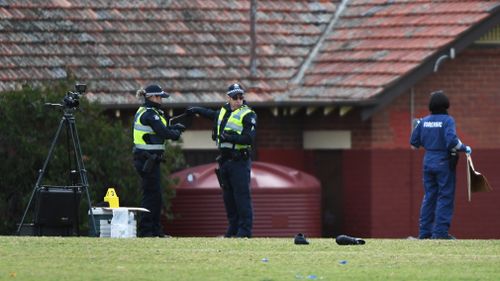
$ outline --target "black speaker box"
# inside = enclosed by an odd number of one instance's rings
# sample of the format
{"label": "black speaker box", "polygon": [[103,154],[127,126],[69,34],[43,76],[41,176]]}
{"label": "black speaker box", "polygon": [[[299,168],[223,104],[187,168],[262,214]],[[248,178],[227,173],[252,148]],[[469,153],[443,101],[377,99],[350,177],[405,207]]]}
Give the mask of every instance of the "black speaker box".
{"label": "black speaker box", "polygon": [[53,226],[46,226],[36,225],[33,223],[25,223],[21,228],[19,235],[22,236],[74,236],[76,233],[73,226],[61,226],[57,227]]}
{"label": "black speaker box", "polygon": [[81,194],[81,190],[78,188],[70,187],[66,188],[56,187],[41,187],[36,190],[35,197],[34,228],[34,235],[53,236],[69,236],[74,234],[74,232],[78,232],[78,213]]}

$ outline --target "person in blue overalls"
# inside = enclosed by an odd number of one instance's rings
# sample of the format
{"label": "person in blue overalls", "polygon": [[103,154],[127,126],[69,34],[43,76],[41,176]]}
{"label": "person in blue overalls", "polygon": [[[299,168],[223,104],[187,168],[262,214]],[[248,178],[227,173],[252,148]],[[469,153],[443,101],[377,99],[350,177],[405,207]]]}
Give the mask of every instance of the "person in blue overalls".
{"label": "person in blue overalls", "polygon": [[424,195],[421,207],[419,223],[419,239],[455,239],[448,233],[453,215],[456,179],[456,167],[458,160],[458,151],[465,151],[468,155],[472,152],[471,148],[463,144],[456,135],[455,120],[447,113],[450,103],[443,91],[436,91],[431,94],[429,105],[429,109],[431,114],[419,120],[412,133],[410,141],[412,147],[416,149],[422,146],[426,150],[423,163],[423,173]]}
{"label": "person in blue overalls", "polygon": [[150,85],[145,88],[137,91],[137,98],[144,98],[144,104],[137,111],[135,115],[133,127],[133,137],[134,145],[133,149],[134,163],[135,168],[141,177],[143,194],[142,203],[142,207],[147,209],[151,212],[142,212],[139,224],[138,237],[165,237],[160,223],[160,219],[162,203],[162,193],[160,185],[160,164],[163,160],[165,148],[165,143],[167,139],[178,140],[185,128],[180,123],[169,128],[164,112],[160,109],[162,98],[170,97],[157,85]]}
{"label": "person in blue overalls", "polygon": [[228,223],[228,227],[224,237],[251,237],[253,224],[253,211],[250,188],[251,157],[250,156],[256,133],[257,117],[254,111],[248,106],[244,100],[244,88],[239,84],[236,83],[229,86],[227,92],[227,102],[218,111],[200,107],[192,107],[187,109],[186,113],[191,114],[198,114],[214,121],[214,130],[211,138],[216,142],[220,152],[220,155],[217,160],[219,164],[219,168],[216,172],[223,192],[223,197]]}

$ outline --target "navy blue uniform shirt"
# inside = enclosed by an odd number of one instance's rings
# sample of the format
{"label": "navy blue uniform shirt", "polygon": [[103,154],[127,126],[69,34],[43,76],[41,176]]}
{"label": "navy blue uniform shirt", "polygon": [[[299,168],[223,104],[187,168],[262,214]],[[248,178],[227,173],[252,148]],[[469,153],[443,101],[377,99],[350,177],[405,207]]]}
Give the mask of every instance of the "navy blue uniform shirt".
{"label": "navy blue uniform shirt", "polygon": [[412,146],[419,148],[420,146],[424,147],[426,151],[424,159],[424,165],[440,165],[447,164],[449,157],[449,152],[453,149],[462,151],[465,150],[465,146],[458,138],[456,134],[456,128],[454,118],[446,114],[433,114],[427,116],[420,120],[420,121],[415,128],[412,133],[410,142]]}

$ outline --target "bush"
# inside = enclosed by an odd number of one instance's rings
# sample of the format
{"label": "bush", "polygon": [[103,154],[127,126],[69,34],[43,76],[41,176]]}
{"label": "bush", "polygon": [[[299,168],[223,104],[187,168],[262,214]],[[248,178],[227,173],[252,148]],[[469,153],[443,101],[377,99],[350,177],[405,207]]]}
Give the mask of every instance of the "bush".
{"label": "bush", "polygon": [[[63,110],[45,106],[45,103],[60,103],[67,91],[73,87],[71,80],[53,85],[35,88],[27,86],[20,90],[0,94],[0,150],[0,230],[0,234],[10,234],[14,233],[29,200],[39,174],[38,170],[42,168],[48,154],[50,146],[63,115]],[[90,103],[83,96],[80,100],[79,110],[74,111],[76,126],[80,141],[84,165],[86,169],[92,206],[103,201],[107,188],[114,187],[120,199],[120,206],[139,206],[142,193],[140,186],[140,178],[133,167],[132,160],[132,117],[125,127],[119,122],[114,122],[103,114],[103,109],[98,104]],[[65,125],[63,127],[40,185],[71,185],[70,170],[78,170],[75,164],[73,146]],[[180,167],[183,163],[182,155],[179,148],[167,147],[167,165],[162,165],[162,186],[167,187],[164,201],[168,202],[173,195],[170,180],[166,177],[172,169]],[[83,193],[80,211],[81,231],[88,229],[87,220],[88,203]],[[31,214],[34,206],[32,202],[29,214]],[[31,222],[30,218],[24,222]]]}

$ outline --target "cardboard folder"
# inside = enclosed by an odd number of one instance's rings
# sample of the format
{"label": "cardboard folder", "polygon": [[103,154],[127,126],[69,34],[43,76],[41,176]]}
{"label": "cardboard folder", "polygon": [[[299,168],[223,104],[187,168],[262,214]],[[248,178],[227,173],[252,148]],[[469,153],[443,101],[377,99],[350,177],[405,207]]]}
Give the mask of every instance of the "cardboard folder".
{"label": "cardboard folder", "polygon": [[484,192],[491,191],[492,189],[490,185],[485,176],[484,176],[480,173],[474,169],[474,167],[471,156],[467,154],[467,177],[468,199],[469,203],[471,200],[471,193],[476,192]]}

